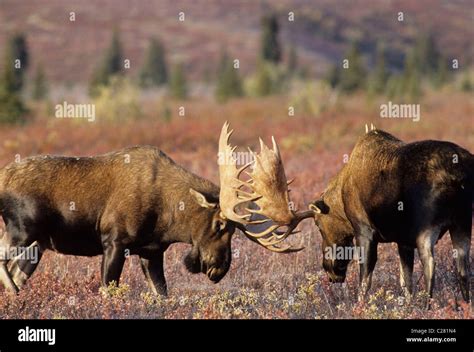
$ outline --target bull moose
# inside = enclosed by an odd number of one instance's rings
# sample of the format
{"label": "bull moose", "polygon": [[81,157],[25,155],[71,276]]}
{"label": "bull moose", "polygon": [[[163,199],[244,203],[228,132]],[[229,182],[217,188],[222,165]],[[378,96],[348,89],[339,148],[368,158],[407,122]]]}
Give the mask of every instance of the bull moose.
{"label": "bull moose", "polygon": [[[225,276],[231,264],[231,238],[236,228],[240,230],[253,241],[274,252],[291,252],[300,249],[280,243],[292,233],[300,221],[314,216],[314,211],[298,212],[290,210],[287,182],[278,147],[273,139],[273,150],[261,143],[261,151],[247,164],[238,169],[233,148],[228,144],[231,133],[225,123],[219,141],[219,163],[220,187],[184,169],[155,147],[141,146],[92,157],[36,156],[9,164],[0,171],[0,211],[7,229],[0,239],[0,249],[9,254],[11,248],[19,249],[16,256],[4,255],[0,260],[0,281],[11,292],[18,292],[36,268],[43,252],[48,249],[59,253],[82,256],[103,255],[101,270],[101,284],[106,287],[112,282],[118,283],[127,253],[141,257],[141,267],[152,290],[158,294],[167,294],[167,289],[163,267],[163,254],[170,245],[179,241],[193,245],[183,262],[191,273],[203,273],[216,284]],[[240,180],[240,176],[250,165],[253,169],[248,180]],[[37,249],[38,258],[33,259],[24,255],[26,250]],[[267,224],[265,229],[257,233],[250,232],[251,226]],[[254,220],[253,214],[259,215],[264,220]]]}
{"label": "bull moose", "polygon": [[[354,236],[360,255],[360,298],[364,297],[371,285],[371,278],[377,259],[377,243],[397,242],[400,259],[400,283],[406,296],[410,298],[413,291],[412,277],[414,261],[414,252],[417,248],[423,268],[426,290],[432,298],[435,273],[434,248],[437,241],[449,230],[453,247],[458,279],[464,301],[470,301],[470,263],[469,254],[471,242],[472,210],[474,191],[474,156],[466,150],[450,142],[426,140],[407,144],[393,136],[372,126],[371,130],[358,140],[352,152],[349,161],[331,181],[320,197],[309,206],[316,212],[315,221],[322,235],[324,255],[333,247],[344,248],[353,246]],[[344,282],[350,258],[339,258],[323,255],[323,266],[331,281]]]}

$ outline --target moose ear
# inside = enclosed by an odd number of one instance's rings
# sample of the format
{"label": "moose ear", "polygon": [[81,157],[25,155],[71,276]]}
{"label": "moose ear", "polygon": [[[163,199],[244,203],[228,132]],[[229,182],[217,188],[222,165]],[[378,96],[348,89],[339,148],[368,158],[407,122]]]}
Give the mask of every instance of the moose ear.
{"label": "moose ear", "polygon": [[329,212],[329,207],[325,204],[323,200],[322,201],[321,199],[314,202],[309,205],[309,208],[314,211],[318,214],[328,214]]}
{"label": "moose ear", "polygon": [[218,232],[224,231],[227,225],[227,220],[220,218],[222,217],[217,217],[213,222],[212,228],[213,226],[213,231]]}
{"label": "moose ear", "polygon": [[209,202],[206,198],[206,196],[199,192],[191,188],[189,191],[190,191],[190,193],[195,199],[200,206],[204,208],[215,208],[219,205],[217,203]]}

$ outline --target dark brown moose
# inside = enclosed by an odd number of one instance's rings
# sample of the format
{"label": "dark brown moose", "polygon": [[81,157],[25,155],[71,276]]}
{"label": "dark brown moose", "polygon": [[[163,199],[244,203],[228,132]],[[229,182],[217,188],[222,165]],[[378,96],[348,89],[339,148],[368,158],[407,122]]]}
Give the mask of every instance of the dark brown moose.
{"label": "dark brown moose", "polygon": [[[474,192],[474,155],[453,143],[429,140],[406,144],[388,133],[373,128],[356,143],[348,162],[330,182],[321,197],[309,206],[316,211],[315,221],[321,232],[323,241],[323,266],[332,281],[344,282],[350,258],[337,258],[334,248],[344,248],[340,253],[358,253],[360,263],[360,298],[364,297],[370,287],[372,274],[377,260],[377,243],[397,242],[400,259],[400,284],[409,299],[413,291],[412,277],[414,261],[414,252],[417,248],[423,267],[426,290],[432,297],[435,273],[434,248],[437,241],[449,230],[453,248],[453,255],[463,299],[469,301],[470,294],[470,264],[469,254],[471,243],[472,207]],[[352,246],[354,237],[358,251],[345,251]]]}
{"label": "dark brown moose", "polygon": [[[82,256],[103,255],[101,270],[102,285],[118,284],[127,254],[138,255],[146,278],[155,293],[166,294],[167,290],[163,267],[163,254],[170,245],[177,242],[184,242],[192,246],[184,261],[188,270],[193,273],[203,273],[216,284],[228,272],[231,262],[231,238],[236,228],[258,244],[277,252],[290,252],[299,249],[280,245],[290,235],[301,220],[314,216],[313,211],[297,213],[289,209],[288,189],[282,161],[275,141],[273,151],[261,143],[261,153],[253,155],[255,159],[238,170],[229,141],[228,123],[222,128],[219,144],[220,187],[184,169],[155,147],[141,146],[92,157],[36,156],[9,164],[0,171],[0,211],[6,225],[6,231],[0,239],[0,281],[10,292],[18,292],[36,268],[43,252],[48,249],[59,253]],[[253,233],[246,228],[262,224],[267,226],[260,233]],[[246,180],[239,179],[240,174],[252,165],[252,171]],[[253,213],[263,216],[263,220],[251,220]],[[29,253],[37,253],[36,257],[25,255]]]}

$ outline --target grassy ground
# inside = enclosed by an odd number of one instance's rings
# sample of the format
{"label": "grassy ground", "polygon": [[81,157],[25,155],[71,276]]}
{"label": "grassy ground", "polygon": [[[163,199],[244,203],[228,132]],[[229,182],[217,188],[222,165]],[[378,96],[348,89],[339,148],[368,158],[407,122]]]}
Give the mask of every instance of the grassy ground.
{"label": "grassy ground", "polygon": [[[239,234],[234,234],[232,267],[227,276],[216,286],[203,275],[192,275],[186,272],[182,260],[187,249],[185,245],[174,245],[167,251],[165,265],[170,297],[156,300],[147,290],[137,257],[127,259],[120,287],[112,291],[112,298],[103,298],[99,293],[100,258],[80,258],[47,252],[35,273],[19,296],[13,298],[0,291],[0,318],[470,318],[469,306],[462,303],[455,275],[449,236],[445,236],[436,247],[436,283],[433,310],[423,310],[423,283],[420,264],[416,259],[415,269],[416,297],[410,305],[404,303],[398,281],[398,255],[393,244],[381,245],[370,298],[365,303],[356,303],[358,269],[352,264],[345,284],[330,284],[322,269],[321,240],[317,229],[310,220],[300,224],[302,233],[291,239],[296,243],[305,245],[306,249],[300,253],[286,255],[270,253],[252,243]],[[245,99],[218,106],[207,102],[191,101],[186,103],[186,117],[174,115],[175,106],[170,105],[173,116],[168,122],[151,112],[141,119],[118,124],[94,122],[57,120],[42,113],[26,126],[4,127],[0,128],[0,165],[12,161],[18,153],[21,157],[38,154],[92,155],[136,144],[151,144],[159,147],[175,160],[198,174],[218,182],[216,159],[218,133],[224,121],[229,120],[236,131],[233,142],[240,145],[256,146],[258,135],[268,140],[273,133],[280,144],[288,178],[297,177],[292,187],[292,198],[301,209],[321,192],[330,178],[342,167],[344,154],[349,154],[358,137],[363,135],[365,123],[371,123],[407,141],[422,139],[441,139],[453,141],[470,150],[474,151],[474,104],[467,94],[455,93],[450,94],[438,93],[424,98],[421,108],[421,121],[381,119],[378,114],[379,103],[366,104],[364,97],[355,96],[314,117],[298,113],[292,117],[287,117],[288,105],[285,99],[278,97],[261,100]]]}

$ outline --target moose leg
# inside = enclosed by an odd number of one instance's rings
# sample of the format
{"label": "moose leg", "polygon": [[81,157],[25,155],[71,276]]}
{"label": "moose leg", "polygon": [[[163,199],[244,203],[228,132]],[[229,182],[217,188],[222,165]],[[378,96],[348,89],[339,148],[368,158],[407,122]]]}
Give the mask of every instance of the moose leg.
{"label": "moose leg", "polygon": [[9,246],[3,237],[0,242],[0,281],[5,288],[9,293],[14,294],[18,293],[18,288],[15,284],[8,270],[7,266],[9,255],[8,250]]}
{"label": "moose leg", "polygon": [[400,284],[402,288],[405,298],[410,303],[413,292],[413,278],[412,280],[414,261],[414,248],[398,244],[398,250],[400,258]]}
{"label": "moose leg", "polygon": [[471,243],[471,222],[462,225],[458,224],[449,230],[454,250],[453,256],[455,260],[458,278],[463,299],[467,302],[469,302],[470,296],[470,270],[469,255]]}
{"label": "moose leg", "polygon": [[4,286],[8,293],[14,294],[18,293],[19,289],[18,288],[15,284],[7,269],[7,261],[0,261],[0,281]]}
{"label": "moose leg", "polygon": [[21,290],[22,287],[33,273],[38,265],[40,260],[42,256],[42,252],[37,242],[35,241],[22,253],[8,262],[7,268],[16,286]]}
{"label": "moose leg", "polygon": [[125,260],[125,254],[123,246],[121,246],[115,243],[110,243],[104,246],[104,253],[102,263],[102,268],[101,272],[102,280],[102,286],[107,287],[110,283],[114,282],[118,287],[119,281]]}
{"label": "moose leg", "polygon": [[164,274],[163,261],[164,254],[161,250],[153,259],[149,259],[141,258],[141,266],[144,273],[147,281],[154,294],[166,296],[167,294],[167,286]]}
{"label": "moose leg", "polygon": [[372,283],[372,275],[377,259],[377,242],[365,236],[358,236],[356,243],[360,250],[359,257],[360,279],[359,277],[360,286],[358,300],[362,301],[367,295]]}
{"label": "moose leg", "polygon": [[[435,272],[434,249],[434,245],[436,241],[439,236],[439,231],[429,230],[425,230],[418,236],[417,241],[417,247],[419,254],[423,267],[425,286],[426,291],[431,299],[433,295],[433,291],[435,280]],[[428,299],[427,307],[429,310],[430,304]]]}
{"label": "moose leg", "polygon": [[[19,289],[33,272],[40,258],[31,258],[37,263],[31,267],[27,259],[31,251],[37,251],[38,256],[40,256],[40,250],[37,242],[33,240],[33,234],[24,231],[21,225],[24,221],[20,215],[21,211],[15,212],[14,219],[6,217],[4,213],[2,216],[6,224],[6,231],[0,240],[0,250],[4,252],[0,261],[0,280],[11,293],[18,293]],[[26,247],[29,246],[15,257],[10,260],[11,253],[7,253],[8,248],[18,250]],[[26,271],[27,278],[23,275]]]}

